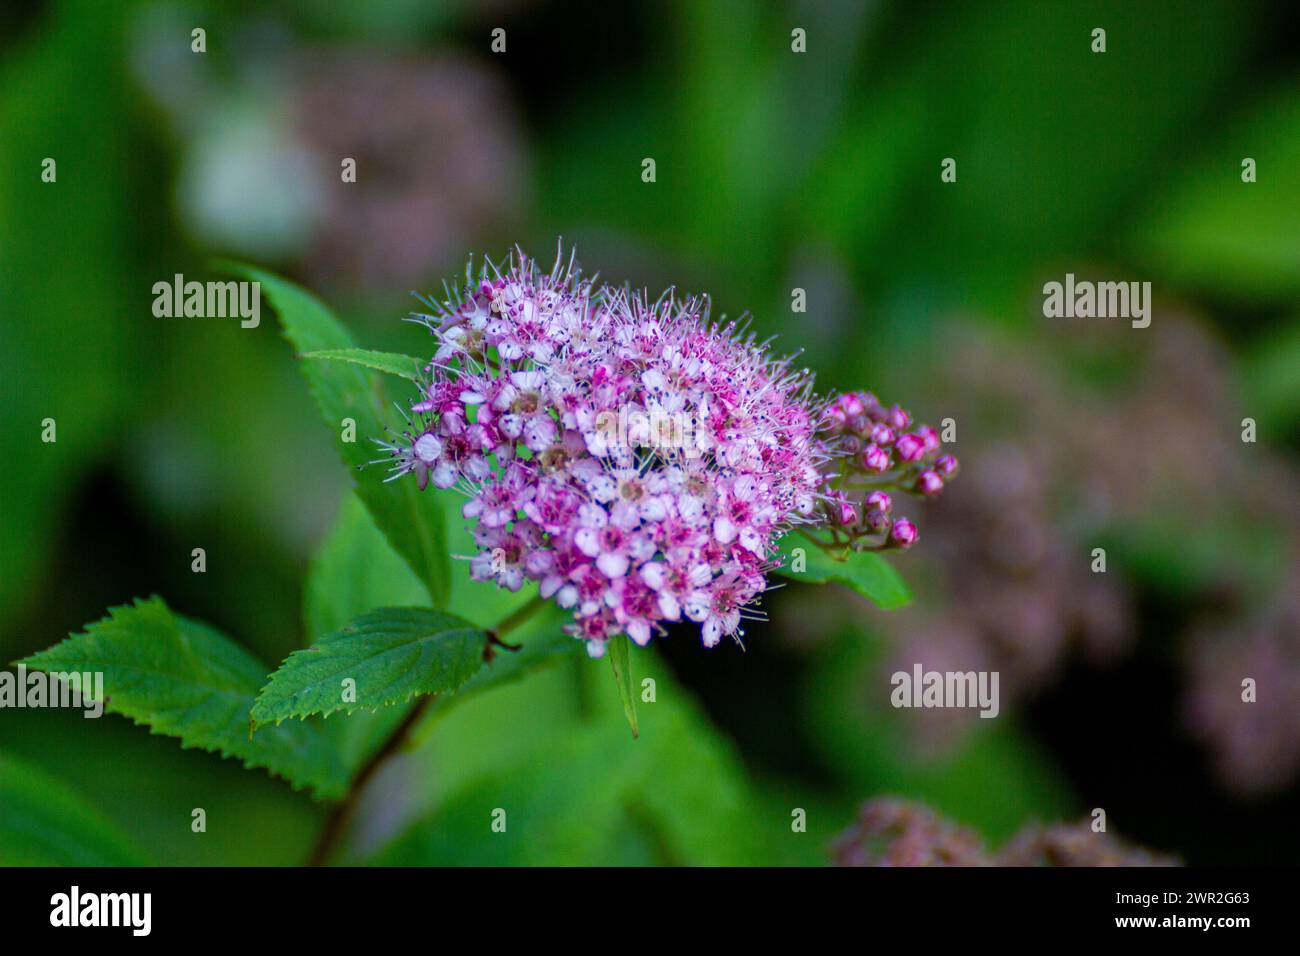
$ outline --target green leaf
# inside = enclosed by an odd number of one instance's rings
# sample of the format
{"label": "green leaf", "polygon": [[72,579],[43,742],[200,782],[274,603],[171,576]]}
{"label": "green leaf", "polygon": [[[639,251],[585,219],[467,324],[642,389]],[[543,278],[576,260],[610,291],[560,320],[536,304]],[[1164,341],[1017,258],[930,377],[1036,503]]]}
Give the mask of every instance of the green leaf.
{"label": "green leaf", "polygon": [[[344,498],[335,524],[311,560],[304,592],[304,621],[312,643],[344,626],[367,611],[380,607],[415,606],[428,599],[425,589],[373,523],[371,516],[352,494]],[[569,615],[552,605],[542,608],[508,636],[511,642],[523,645],[518,652],[499,652],[450,698],[439,701],[429,717],[430,725],[477,692],[518,680],[582,649],[584,644],[561,631]],[[350,767],[360,766],[404,716],[404,707],[391,707],[374,713],[358,712],[343,719],[327,721],[323,729],[337,740],[342,759]],[[473,582],[466,574],[453,580],[451,608],[462,617],[472,616],[485,625],[495,624],[530,600],[535,587],[514,595],[488,582]],[[474,549],[471,537],[460,524],[448,524],[452,552],[469,553]],[[429,503],[442,504],[437,495]]]}
{"label": "green leaf", "polygon": [[388,542],[356,495],[350,493],[343,499],[333,526],[310,561],[304,589],[304,625],[312,643],[331,631],[337,631],[365,612],[378,607],[408,607],[428,604],[429,596],[424,585]]}
{"label": "green leaf", "polygon": [[[354,623],[324,636],[311,647],[293,653],[271,677],[252,710],[254,725],[278,724],[288,718],[383,707],[401,703],[418,694],[452,693],[483,668],[486,632],[465,621],[442,612],[421,608],[382,608],[362,614]],[[343,680],[355,680],[355,701],[344,700]]]}
{"label": "green leaf", "polygon": [[774,573],[789,579],[806,583],[839,583],[847,586],[886,611],[904,607],[912,598],[910,588],[890,563],[878,553],[852,551],[848,549],[837,555],[830,554],[806,534],[796,530],[786,535],[777,545],[782,557],[782,565]]}
{"label": "green leaf", "polygon": [[249,715],[268,669],[242,648],[211,627],[173,613],[159,597],[109,609],[109,617],[87,626],[86,631],[21,661],[29,668],[52,672],[103,672],[106,709],[150,727],[153,732],[179,738],[184,748],[198,748],[241,759],[246,767],[261,767],[287,780],[296,788],[309,787],[320,797],[337,796],[346,788],[347,772],[317,723],[295,723],[250,737]]}
{"label": "green leaf", "polygon": [[[382,466],[363,467],[377,457],[372,439],[382,437],[391,407],[379,379],[364,368],[347,362],[302,362],[302,367],[313,397],[344,461],[356,468],[356,492],[385,536],[425,585],[436,607],[446,607],[450,585],[450,556],[445,545],[440,509],[424,498],[413,481],[384,482],[386,474]],[[259,282],[279,317],[285,337],[299,353],[358,351],[350,333],[318,299],[299,287],[268,272],[249,266],[225,263],[225,268]],[[342,441],[343,419],[353,419],[356,424],[356,441]]]}
{"label": "green leaf", "polygon": [[[1253,100],[1243,120],[1234,120],[1224,132],[1199,149],[1200,156],[1193,162],[1179,164],[1177,178],[1157,192],[1156,203],[1129,240],[1134,251],[1173,282],[1254,303],[1292,302],[1300,291],[1300,219],[1294,212],[1300,205],[1300,182],[1292,173],[1300,164],[1300,88],[1290,80],[1263,98]],[[1257,162],[1257,182],[1242,182],[1244,158]]]}
{"label": "green leaf", "polygon": [[[685,690],[646,651],[637,654],[638,674],[654,675],[658,701],[639,707],[640,739],[632,746],[616,716],[621,706],[604,667],[580,666],[573,671],[587,695],[588,716],[564,721],[543,711],[536,724],[521,730],[520,721],[531,719],[539,702],[529,694],[536,681],[464,703],[465,711],[439,728],[438,740],[460,735],[462,747],[499,753],[510,746],[492,733],[514,740],[526,732],[530,745],[514,750],[514,760],[487,762],[430,801],[428,808],[367,862],[389,865],[752,865],[773,862],[767,853],[773,837],[789,831],[789,808],[765,817],[736,750],[696,707]],[[488,823],[491,808],[504,808],[506,831],[495,833]],[[458,775],[463,764],[456,751],[447,754],[445,774]],[[565,693],[573,694],[568,673],[552,675]],[[429,762],[430,774],[437,775],[439,762]]]}
{"label": "green leaf", "polygon": [[608,642],[607,650],[624,713],[628,721],[634,739],[638,737],[638,730],[632,674],[630,664],[630,640],[624,635],[617,635]]}
{"label": "green leaf", "polygon": [[90,803],[60,780],[34,766],[9,755],[0,754],[0,866],[144,866],[148,861],[113,824]]}
{"label": "green leaf", "polygon": [[378,371],[404,378],[418,384],[426,379],[423,369],[427,363],[414,357],[398,353],[386,352],[356,348],[345,348],[313,351],[301,354],[300,358],[330,360],[348,362]]}
{"label": "green leaf", "polygon": [[1241,379],[1246,398],[1245,406],[1257,420],[1264,440],[1274,438],[1300,423],[1300,317],[1293,316],[1248,349],[1241,359]]}
{"label": "green leaf", "polygon": [[[155,281],[157,267],[138,245],[154,229],[133,216],[157,201],[157,188],[137,165],[141,132],[121,120],[140,97],[122,50],[138,13],[125,6],[73,0],[42,8],[28,30],[6,15],[0,71],[0,296],[0,351],[4,367],[3,408],[0,418],[0,459],[25,465],[0,469],[0,495],[6,517],[0,521],[0,649],[20,646],[14,620],[34,615],[42,590],[51,587],[59,530],[85,473],[104,467],[107,456],[121,451],[117,439],[130,421],[135,429],[144,421],[137,409],[151,389],[151,374],[166,362],[133,363],[146,337],[159,328],[115,319],[129,312],[143,283]],[[47,418],[57,421],[58,439],[31,453],[33,428]],[[28,173],[47,157],[57,160],[57,183]],[[153,346],[167,350],[173,337],[163,335]],[[46,118],[56,111],[63,121],[51,125]]]}
{"label": "green leaf", "polygon": [[[396,553],[354,493],[345,495],[332,528],[310,561],[303,596],[303,617],[309,645],[331,632],[339,630],[365,612],[380,607],[417,606],[429,604],[428,591],[404,560]],[[406,716],[406,707],[392,707],[373,713],[359,712],[345,719],[327,721],[322,729],[335,740],[341,760],[350,768],[359,768]]]}
{"label": "green leaf", "polygon": [[[806,732],[819,760],[849,785],[842,793],[857,795],[889,793],[921,800],[977,828],[996,842],[1007,838],[1029,819],[1058,819],[1076,811],[1078,802],[1056,761],[1007,707],[996,720],[982,720],[972,711],[954,716],[944,745],[918,760],[918,735],[925,731],[916,711],[891,707],[888,694],[889,676],[898,662],[895,643],[869,627],[866,616],[845,616],[826,638],[808,675],[808,683],[799,711],[791,716]],[[885,688],[883,693],[864,693],[863,687]],[[791,836],[787,827],[781,838],[786,843]],[[846,811],[842,826],[851,818]]]}

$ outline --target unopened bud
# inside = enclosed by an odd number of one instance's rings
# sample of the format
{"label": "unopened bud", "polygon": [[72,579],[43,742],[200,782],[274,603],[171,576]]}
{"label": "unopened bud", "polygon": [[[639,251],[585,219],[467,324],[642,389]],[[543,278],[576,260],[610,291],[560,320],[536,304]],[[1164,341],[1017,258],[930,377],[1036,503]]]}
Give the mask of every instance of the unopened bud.
{"label": "unopened bud", "polygon": [[869,471],[884,472],[889,468],[890,462],[888,453],[876,444],[870,444],[862,454],[861,459],[864,468]]}
{"label": "unopened bud", "polygon": [[867,531],[872,534],[880,534],[889,530],[891,522],[888,514],[878,508],[874,508],[867,511],[864,518],[864,526]]}
{"label": "unopened bud", "polygon": [[857,523],[858,517],[858,513],[856,507],[851,503],[847,501],[841,501],[838,505],[838,518],[841,525],[846,526],[850,526]]}
{"label": "unopened bud", "polygon": [[877,509],[886,514],[892,510],[892,500],[890,496],[887,492],[877,490],[872,492],[866,497],[865,502],[868,509]]}
{"label": "unopened bud", "polygon": [[916,489],[920,494],[929,497],[935,496],[941,492],[944,486],[943,480],[934,470],[928,470],[921,473],[917,480]]}
{"label": "unopened bud", "polygon": [[890,544],[902,549],[910,548],[917,541],[918,533],[916,526],[908,519],[902,518],[894,522],[889,537]]}
{"label": "unopened bud", "polygon": [[924,439],[919,435],[908,433],[898,438],[894,448],[901,461],[913,461],[922,457],[926,451]]}

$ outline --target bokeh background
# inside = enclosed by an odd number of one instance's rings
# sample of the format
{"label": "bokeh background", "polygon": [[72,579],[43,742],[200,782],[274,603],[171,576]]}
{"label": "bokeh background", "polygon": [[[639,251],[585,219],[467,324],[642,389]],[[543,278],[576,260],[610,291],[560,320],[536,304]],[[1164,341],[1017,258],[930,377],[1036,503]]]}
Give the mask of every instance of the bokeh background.
{"label": "bokeh background", "polygon": [[[769,595],[771,623],[709,653],[685,635],[657,643],[639,664],[661,680],[641,741],[629,742],[605,668],[578,658],[450,710],[375,784],[349,848],[352,858],[418,863],[821,863],[864,799],[888,793],[920,799],[998,845],[1030,821],[1076,820],[1103,806],[1113,831],[1191,864],[1295,864],[1300,848],[1300,31],[1286,7],[1244,2],[550,2],[546,0],[156,3],[49,0],[5,5],[0,20],[0,656],[6,663],[49,645],[137,595],[162,594],[176,611],[214,623],[272,664],[306,641],[303,583],[314,553],[339,518],[349,483],[268,309],[256,331],[230,320],[153,318],[151,285],[176,273],[211,279],[216,255],[254,261],[316,289],[369,347],[420,352],[424,332],[400,319],[476,254],[500,257],[515,243],[546,260],[561,235],[589,271],[637,286],[699,290],[805,355],[825,389],[865,387],[931,421],[954,418],[963,477],[918,516],[923,541],[898,563],[918,594],[913,607],[887,615],[849,594],[792,585]],[[152,861],[177,864],[296,863],[306,856],[324,809],[282,782],[107,716],[0,710],[0,753],[72,786]],[[915,660],[935,668],[1001,671],[1003,715],[995,721],[890,710],[888,673]],[[1065,274],[1154,284],[1153,325],[1043,319],[1041,285]],[[511,800],[529,822],[524,840],[491,841],[484,808]],[[1240,703],[1243,676],[1258,681],[1259,703]],[[358,183],[340,182],[341,158],[357,159]],[[190,832],[191,808],[207,809],[208,833]],[[39,181],[43,157],[57,158],[57,184]],[[807,810],[808,833],[791,833],[791,808]],[[957,183],[940,183],[942,158],[957,159]],[[57,419],[58,443],[39,441],[44,418]],[[1090,572],[1094,547],[1107,549],[1107,573]],[[807,53],[791,52],[792,28],[807,30]],[[207,53],[190,52],[193,28],[206,29]],[[208,553],[206,574],[189,570],[195,546]],[[791,312],[792,289],[807,290],[807,313]],[[1258,182],[1240,181],[1244,157],[1257,161]],[[1096,26],[1107,29],[1107,52],[1090,52]],[[657,182],[641,182],[643,158],[656,159]],[[489,49],[495,27],[506,29],[506,53]],[[1259,440],[1242,442],[1244,417],[1255,419]]]}

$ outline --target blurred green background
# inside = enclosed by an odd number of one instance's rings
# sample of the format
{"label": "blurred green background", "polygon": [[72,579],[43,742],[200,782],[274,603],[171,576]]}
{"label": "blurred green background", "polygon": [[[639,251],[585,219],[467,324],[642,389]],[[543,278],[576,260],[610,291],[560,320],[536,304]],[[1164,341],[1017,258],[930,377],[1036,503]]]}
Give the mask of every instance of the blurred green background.
{"label": "blurred green background", "polygon": [[[161,594],[176,611],[217,624],[272,665],[310,638],[303,585],[313,553],[374,532],[345,500],[349,482],[268,309],[256,330],[225,319],[155,319],[151,286],[176,274],[205,280],[217,255],[255,261],[317,290],[367,346],[419,353],[428,339],[401,318],[476,255],[503,256],[515,242],[544,261],[560,236],[604,280],[699,291],[803,355],[825,389],[869,388],[934,423],[952,416],[964,473],[934,508],[917,508],[923,542],[900,563],[918,593],[914,608],[886,615],[855,599],[790,585],[767,598],[772,623],[710,653],[682,634],[637,655],[638,670],[660,680],[637,744],[629,742],[606,668],[576,658],[447,710],[370,790],[349,856],[399,863],[819,863],[862,799],[885,793],[919,797],[999,843],[1029,820],[1075,819],[1103,806],[1117,832],[1193,863],[1294,863],[1300,854],[1300,517],[1300,34],[1287,7],[1241,2],[673,3],[419,2],[413,0],[151,3],[52,0],[7,7],[0,15],[0,651],[4,663],[45,647],[136,595]],[[303,860],[324,810],[278,781],[109,717],[86,723],[77,712],[0,710],[0,773],[60,780],[153,863],[276,864]],[[998,721],[916,720],[886,706],[893,662],[1000,667],[1005,709]],[[1154,284],[1153,325],[1043,319],[1041,285],[1066,273]],[[520,839],[492,840],[483,807],[520,807]],[[1259,680],[1262,701],[1250,710],[1236,698],[1242,675]],[[1088,571],[1093,547],[1108,549],[1105,580]],[[207,809],[208,833],[190,832],[193,807]],[[340,182],[342,158],[357,159],[358,182]],[[791,809],[807,810],[808,833],[791,832]],[[939,181],[944,157],[957,159],[957,182]],[[208,572],[191,573],[191,548],[202,546]],[[807,53],[791,51],[792,29],[806,30]],[[1091,52],[1093,28],[1106,29],[1106,53]],[[41,182],[44,158],[57,160],[57,182]],[[1257,422],[1258,442],[1241,441],[1243,418]],[[373,586],[400,597],[397,571]],[[206,30],[206,53],[191,52],[192,29]],[[40,441],[44,419],[57,421],[57,443]],[[807,312],[791,312],[793,289],[806,290]],[[1257,161],[1257,182],[1241,182],[1245,157]]]}

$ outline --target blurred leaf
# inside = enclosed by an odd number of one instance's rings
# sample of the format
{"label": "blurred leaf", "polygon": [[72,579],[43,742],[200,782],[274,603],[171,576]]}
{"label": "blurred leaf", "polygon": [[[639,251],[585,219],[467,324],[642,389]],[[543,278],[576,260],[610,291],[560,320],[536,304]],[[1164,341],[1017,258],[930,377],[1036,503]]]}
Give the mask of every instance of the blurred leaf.
{"label": "blurred leaf", "polygon": [[[383,608],[366,612],[341,630],[325,635],[309,648],[295,652],[273,673],[251,712],[256,727],[314,714],[328,715],[343,710],[350,713],[360,708],[372,710],[405,702],[417,694],[453,693],[482,667],[487,634],[470,623],[440,612],[421,608]],[[355,681],[356,702],[343,701],[342,682],[346,677]]]}
{"label": "blurred leaf", "polygon": [[22,661],[28,667],[49,672],[103,672],[106,709],[150,727],[153,732],[180,738],[183,748],[195,747],[243,760],[245,767],[262,767],[290,782],[295,788],[310,787],[318,797],[339,795],[345,787],[348,774],[318,724],[297,722],[250,735],[249,715],[268,669],[231,640],[205,624],[172,613],[160,597],[109,609],[109,617],[88,625],[86,631]]}
{"label": "blurred leaf", "polygon": [[346,349],[322,350],[304,353],[299,358],[341,361],[353,363],[375,370],[407,379],[418,384],[424,379],[423,368],[426,362],[414,357],[397,353],[352,348]]}
{"label": "blurred leaf", "polygon": [[[909,603],[912,597],[909,587],[892,565],[882,555],[872,552],[856,552],[845,548],[842,559],[829,553],[802,531],[795,530],[786,535],[776,546],[782,557],[782,565],[773,573],[787,578],[805,583],[841,583],[886,610],[897,609]],[[793,549],[802,549],[806,568],[801,571],[793,570]]]}
{"label": "blurred leaf", "polygon": [[1252,601],[1264,601],[1284,580],[1290,546],[1286,530],[1265,519],[1223,512],[1215,514],[1197,512],[1194,518],[1174,510],[1144,514],[1103,530],[1097,541],[1105,547],[1110,561],[1144,585],[1176,601],[1192,602],[1207,591],[1227,589],[1249,595]]}
{"label": "blurred leaf", "polygon": [[[0,622],[24,608],[58,528],[58,509],[111,444],[125,408],[139,397],[128,384],[157,364],[137,361],[136,336],[152,318],[137,295],[137,225],[159,200],[156,181],[150,193],[137,196],[132,161],[139,151],[132,137],[128,89],[121,51],[125,7],[88,0],[65,0],[34,12],[40,26],[11,39],[0,67],[0,263],[0,458],[23,465],[0,469],[0,496],[7,516],[0,523]],[[57,442],[41,442],[42,422],[49,417],[57,422]],[[56,161],[57,181],[42,182],[44,159]]]}
{"label": "blurred leaf", "polygon": [[[454,795],[437,812],[417,821],[393,841],[371,862],[387,866],[607,865],[621,863],[649,864],[657,861],[637,835],[627,813],[621,791],[626,783],[626,762],[606,737],[587,728],[573,731],[567,738],[533,750],[523,764],[496,769]],[[492,833],[490,825],[504,813],[505,833]]]}
{"label": "blurred leaf", "polygon": [[[309,644],[343,627],[362,614],[377,607],[419,606],[429,603],[429,592],[403,559],[393,549],[354,492],[343,497],[333,526],[311,559],[303,594],[303,617]],[[324,722],[323,729],[336,743],[341,760],[352,770],[360,767],[405,717],[408,707],[398,706],[371,712],[360,712]]]}
{"label": "blurred leaf", "polygon": [[148,862],[117,828],[92,805],[58,779],[14,757],[0,753],[0,866],[127,866],[144,865]]}
{"label": "blurred leaf", "polygon": [[[466,788],[481,780],[529,760],[552,740],[570,736],[582,723],[588,707],[578,675],[590,667],[586,653],[568,655],[555,666],[538,668],[525,679],[507,680],[473,694],[468,685],[454,696],[434,703],[416,734],[404,771],[407,783],[402,792],[407,801],[404,812],[391,814],[392,825],[381,839],[370,845],[370,851],[386,842],[415,820],[430,813]],[[624,742],[630,744],[625,726],[614,714],[613,729]],[[517,655],[497,654],[493,667]],[[608,683],[608,671],[604,666],[594,669]],[[478,677],[486,677],[493,669],[485,668]]]}
{"label": "blurred leaf", "polygon": [[[1294,301],[1300,293],[1300,183],[1294,172],[1300,168],[1300,92],[1293,79],[1288,88],[1275,93],[1201,155],[1201,160],[1178,180],[1136,230],[1132,244],[1136,252],[1176,281],[1199,290],[1208,290],[1254,300]],[[1242,161],[1247,157],[1256,160],[1256,183],[1242,182]]]}
{"label": "blurred leaf", "polygon": [[957,727],[949,746],[926,753],[918,743],[915,711],[899,710],[889,706],[890,676],[886,663],[887,643],[850,620],[836,636],[831,647],[818,657],[818,667],[804,691],[804,717],[826,763],[847,781],[850,791],[858,801],[874,795],[898,795],[923,800],[998,841],[1009,836],[1029,819],[1055,819],[1076,810],[1067,783],[1044,750],[1006,708],[997,720],[983,720],[971,712],[964,733]]}
{"label": "blurred leaf", "polygon": [[[831,235],[843,255],[853,261],[859,286],[880,309],[870,323],[859,323],[842,349],[847,374],[867,351],[896,355],[930,330],[930,317],[953,308],[1004,312],[1008,321],[1031,315],[1023,306],[1026,275],[1048,263],[1076,258],[1115,245],[1116,228],[1167,173],[1183,141],[1201,135],[1200,125],[1222,101],[1246,64],[1263,7],[1212,0],[1199,4],[1193,17],[1178,0],[1106,5],[1103,16],[1090,4],[1044,4],[1033,0],[912,10],[903,4],[888,5],[867,44],[867,78],[843,112],[844,121],[797,192],[799,218],[788,231],[795,236]],[[1101,20],[1110,42],[1105,55],[1092,54],[1088,38]],[[949,156],[957,161],[957,182],[940,182],[940,162]]]}
{"label": "blurred leaf", "polygon": [[1279,433],[1300,424],[1300,318],[1293,318],[1282,327],[1251,348],[1242,360],[1240,369],[1247,413],[1257,420],[1263,433]]}
{"label": "blurred leaf", "polygon": [[[384,482],[381,470],[363,467],[376,457],[371,439],[381,437],[388,409],[381,382],[362,368],[345,363],[304,362],[302,368],[327,427],[335,436],[336,447],[344,461],[358,469],[356,493],[393,546],[426,585],[436,607],[445,607],[449,595],[450,555],[444,545],[440,509],[421,494],[413,481]],[[230,265],[231,270],[261,283],[280,319],[285,336],[299,353],[356,348],[349,332],[319,300],[296,285],[252,266]],[[356,422],[356,441],[348,442],[341,438],[344,418]]]}
{"label": "blurred leaf", "polygon": [[[387,865],[741,865],[768,862],[769,837],[783,828],[789,830],[788,810],[770,820],[761,815],[735,752],[664,669],[645,666],[657,682],[657,701],[639,708],[640,739],[632,744],[616,717],[622,705],[603,668],[585,660],[580,662],[595,708],[588,718],[544,736],[531,734],[519,760],[504,766],[498,761],[462,784],[395,838],[371,862]],[[466,706],[467,727],[482,727],[483,717],[470,711],[491,709],[492,698],[487,695]],[[505,810],[505,833],[492,832],[493,810]],[[480,751],[491,743],[478,734],[464,743]],[[527,695],[528,687],[509,688],[497,700]],[[515,720],[505,730],[515,738],[528,731]]]}
{"label": "blurred leaf", "polygon": [[624,713],[630,727],[634,739],[638,737],[638,726],[637,722],[634,684],[630,661],[630,651],[631,641],[624,635],[616,635],[606,645],[616,685]]}
{"label": "blurred leaf", "polygon": [[340,628],[363,613],[377,607],[418,606],[429,600],[427,590],[411,569],[393,549],[354,494],[349,493],[343,500],[333,527],[311,560],[304,589],[304,621],[312,642]]}
{"label": "blurred leaf", "polygon": [[548,605],[538,611],[536,615],[510,635],[510,642],[522,645],[519,651],[497,653],[488,665],[466,683],[459,696],[496,686],[516,680],[539,668],[550,665],[583,649],[583,643],[562,631],[562,626],[569,621],[568,615],[556,606]]}

